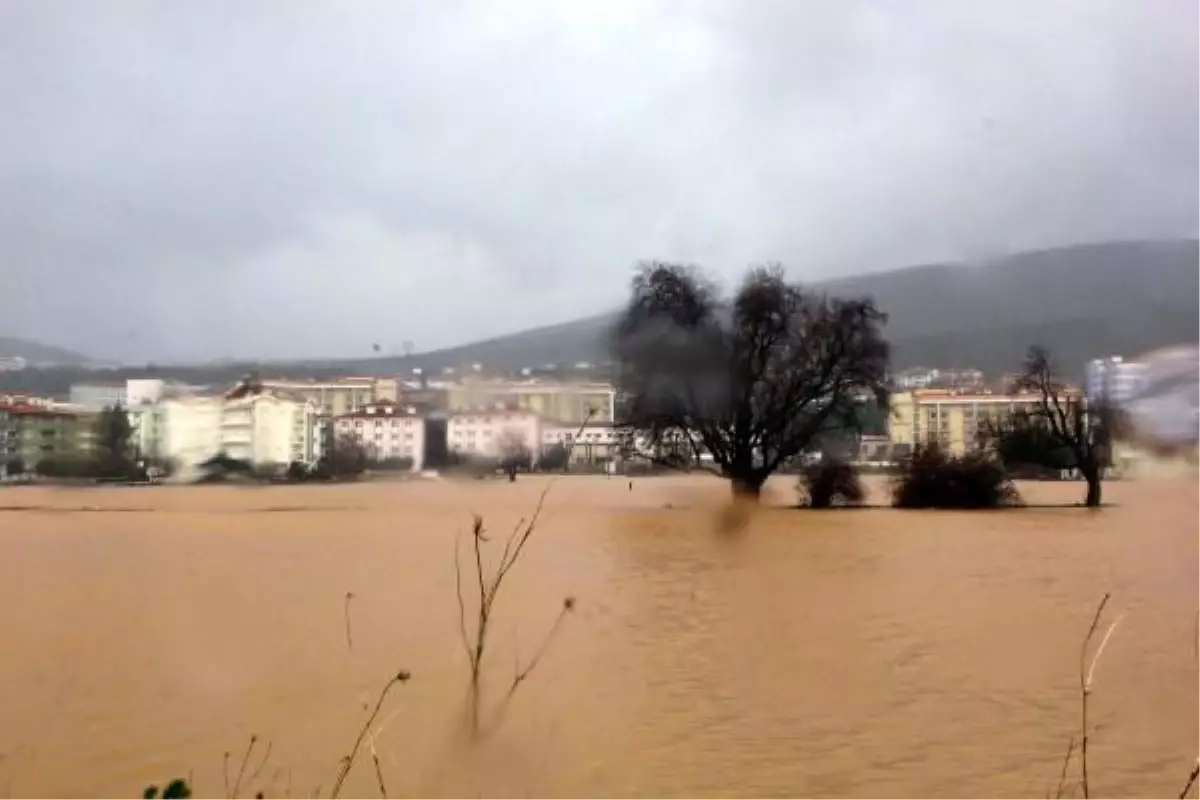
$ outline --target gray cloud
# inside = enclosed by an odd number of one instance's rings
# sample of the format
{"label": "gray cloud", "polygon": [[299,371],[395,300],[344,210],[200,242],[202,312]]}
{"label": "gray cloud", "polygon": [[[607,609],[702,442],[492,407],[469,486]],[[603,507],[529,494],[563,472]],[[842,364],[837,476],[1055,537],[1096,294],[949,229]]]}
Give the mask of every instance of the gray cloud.
{"label": "gray cloud", "polygon": [[1094,239],[1194,235],[1197,227],[1197,7],[1193,2],[1070,0],[1007,3],[682,0],[292,3],[9,0],[0,9],[0,330],[112,357],[165,360],[234,356],[351,355],[410,339],[425,349],[602,311],[621,299],[631,263],[646,257],[696,260],[732,277],[748,261],[778,258],[803,279]]}

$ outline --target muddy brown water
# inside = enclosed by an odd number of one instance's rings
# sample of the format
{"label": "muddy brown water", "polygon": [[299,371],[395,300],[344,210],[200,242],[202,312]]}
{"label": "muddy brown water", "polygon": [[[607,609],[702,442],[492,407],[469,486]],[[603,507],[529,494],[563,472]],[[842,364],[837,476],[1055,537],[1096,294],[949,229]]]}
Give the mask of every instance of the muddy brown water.
{"label": "muddy brown water", "polygon": [[[324,795],[385,680],[402,667],[414,677],[389,695],[372,739],[389,794],[448,796],[1044,796],[1053,791],[1066,744],[1077,729],[1079,644],[1102,593],[1112,592],[1111,617],[1122,615],[1096,672],[1090,766],[1093,795],[1177,795],[1197,754],[1197,486],[1194,477],[1108,484],[1106,509],[1044,508],[982,513],[761,509],[735,538],[715,534],[729,494],[722,484],[698,478],[622,479],[566,478],[551,488],[539,532],[499,598],[486,687],[494,701],[550,628],[566,595],[578,604],[489,737],[472,746],[463,732],[466,662],[460,642],[452,556],[455,537],[479,511],[498,540],[534,506],[543,481],[398,483],[289,488],[15,488],[0,493],[0,794],[136,796],[145,784],[189,774],[199,796],[224,795],[223,754],[230,750],[231,784],[251,733],[261,740],[239,793],[299,796]],[[369,740],[342,794],[378,796]],[[1022,486],[1030,502],[1075,502],[1083,496],[1077,483]],[[776,482],[771,499],[785,502],[787,482]]]}

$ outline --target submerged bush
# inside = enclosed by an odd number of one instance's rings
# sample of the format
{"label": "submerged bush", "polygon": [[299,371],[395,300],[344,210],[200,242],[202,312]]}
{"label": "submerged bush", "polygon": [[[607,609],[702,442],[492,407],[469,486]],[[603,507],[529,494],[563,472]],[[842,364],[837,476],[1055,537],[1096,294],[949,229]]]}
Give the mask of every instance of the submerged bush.
{"label": "submerged bush", "polygon": [[983,453],[971,453],[961,456],[948,455],[934,445],[917,449],[912,456],[903,466],[892,487],[893,506],[899,508],[944,508],[967,509],[993,508],[1019,505],[1020,497],[1001,464]]}
{"label": "submerged bush", "polygon": [[851,464],[837,459],[822,459],[821,461],[807,466],[802,470],[798,483],[801,500],[801,505],[813,508],[829,508],[835,505],[849,506],[861,504],[865,498],[866,494],[857,472]]}

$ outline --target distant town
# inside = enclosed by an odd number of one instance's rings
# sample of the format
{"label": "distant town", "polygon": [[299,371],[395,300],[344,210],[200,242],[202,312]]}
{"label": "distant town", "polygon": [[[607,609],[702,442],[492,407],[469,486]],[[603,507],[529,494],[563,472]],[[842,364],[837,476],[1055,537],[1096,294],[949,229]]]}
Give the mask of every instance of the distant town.
{"label": "distant town", "polygon": [[[354,448],[366,467],[418,474],[467,462],[494,465],[515,461],[523,468],[565,468],[608,473],[627,472],[642,447],[638,435],[619,426],[621,399],[614,385],[591,374],[605,372],[583,363],[559,370],[553,365],[522,370],[520,376],[490,374],[484,364],[444,369],[435,377],[422,374],[333,378],[247,376],[232,386],[195,386],[167,377],[71,385],[68,397],[0,394],[0,476],[69,475],[98,448],[98,421],[105,412],[120,408],[128,419],[130,448],[140,462],[183,480],[202,478],[213,463],[240,463],[265,474],[314,469],[344,445]],[[1036,395],[1011,391],[1013,375],[987,376],[979,369],[916,368],[892,375],[890,408],[842,445],[841,456],[856,463],[884,467],[899,461],[918,444],[933,441],[950,454],[962,454],[979,446],[978,427],[986,420],[1038,402]],[[1083,394],[1121,401],[1137,393],[1146,370],[1143,364],[1114,357],[1089,362]]]}

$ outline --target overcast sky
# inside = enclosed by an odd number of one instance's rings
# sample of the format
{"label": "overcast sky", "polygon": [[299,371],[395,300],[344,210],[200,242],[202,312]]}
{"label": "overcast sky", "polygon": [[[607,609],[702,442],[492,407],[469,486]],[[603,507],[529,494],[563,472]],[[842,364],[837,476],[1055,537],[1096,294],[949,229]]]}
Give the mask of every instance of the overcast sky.
{"label": "overcast sky", "polygon": [[748,261],[781,260],[803,280],[1089,240],[1196,235],[1198,212],[1197,4],[1192,0],[970,2],[813,0],[569,0],[421,1],[0,0],[0,332],[125,360],[368,355],[376,341],[389,353],[411,339],[421,351],[604,311],[621,301],[633,262],[650,257],[698,262],[732,278]]}

